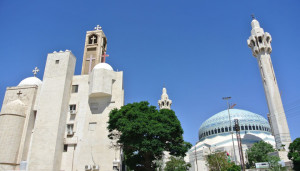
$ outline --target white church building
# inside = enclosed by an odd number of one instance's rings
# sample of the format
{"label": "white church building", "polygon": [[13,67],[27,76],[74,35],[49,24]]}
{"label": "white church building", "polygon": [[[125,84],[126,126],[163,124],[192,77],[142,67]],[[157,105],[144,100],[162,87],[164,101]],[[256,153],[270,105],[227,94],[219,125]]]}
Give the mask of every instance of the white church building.
{"label": "white church building", "polygon": [[105,171],[120,170],[121,166],[121,154],[120,149],[114,147],[114,142],[108,138],[107,122],[109,118],[109,113],[112,109],[121,107],[124,103],[123,75],[122,71],[114,71],[110,65],[105,63],[107,40],[102,28],[98,26],[92,31],[87,31],[83,58],[82,71],[81,75],[74,75],[76,57],[69,50],[50,53],[48,55],[44,73],[43,80],[38,79],[35,75],[38,71],[37,67],[34,71],[34,77],[28,77],[23,80],[17,85],[7,88],[4,99],[0,115],[0,170],[27,170],[34,171],[41,170],[66,171],[79,170],[77,171],[88,170],[93,171],[98,170]]}

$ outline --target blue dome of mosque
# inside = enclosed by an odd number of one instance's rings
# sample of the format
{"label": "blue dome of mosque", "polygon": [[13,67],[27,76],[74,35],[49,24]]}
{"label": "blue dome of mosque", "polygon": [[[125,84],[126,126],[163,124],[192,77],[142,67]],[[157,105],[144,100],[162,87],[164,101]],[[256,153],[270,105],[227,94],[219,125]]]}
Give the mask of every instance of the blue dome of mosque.
{"label": "blue dome of mosque", "polygon": [[254,113],[249,111],[238,109],[230,109],[229,111],[231,118],[231,128],[230,126],[228,110],[225,110],[218,113],[214,115],[208,119],[200,126],[199,133],[199,140],[203,138],[208,136],[226,134],[232,130],[230,129],[235,130],[233,129],[234,123],[234,119],[238,119],[239,121],[240,131],[254,131],[269,132],[271,131],[269,123],[265,118],[260,115]]}

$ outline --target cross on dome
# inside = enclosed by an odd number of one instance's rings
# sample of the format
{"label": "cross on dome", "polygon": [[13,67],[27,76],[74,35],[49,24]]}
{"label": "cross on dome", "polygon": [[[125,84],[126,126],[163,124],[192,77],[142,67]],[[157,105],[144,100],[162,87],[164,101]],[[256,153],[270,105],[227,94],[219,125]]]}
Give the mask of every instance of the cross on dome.
{"label": "cross on dome", "polygon": [[254,20],[255,19],[255,15],[253,14],[251,14],[252,19]]}
{"label": "cross on dome", "polygon": [[98,25],[93,29],[98,30],[102,30],[102,27],[99,25]]}
{"label": "cross on dome", "polygon": [[34,75],[35,78],[36,76],[36,75],[39,71],[39,70],[36,66],[35,69],[32,71]]}

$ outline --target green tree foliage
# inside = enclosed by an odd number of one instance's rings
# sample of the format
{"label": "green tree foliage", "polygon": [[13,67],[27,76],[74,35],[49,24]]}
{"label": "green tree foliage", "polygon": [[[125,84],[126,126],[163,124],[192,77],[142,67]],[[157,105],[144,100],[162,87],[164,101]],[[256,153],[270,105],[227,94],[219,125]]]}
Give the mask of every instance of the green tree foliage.
{"label": "green tree foliage", "polygon": [[228,161],[228,159],[226,153],[227,152],[218,152],[216,153],[210,154],[205,157],[206,158],[206,162],[208,166],[210,171],[239,171],[241,170],[240,166],[235,165],[233,162]]}
{"label": "green tree foliage", "polygon": [[281,166],[278,162],[280,161],[280,158],[277,156],[268,156],[268,161],[270,168],[270,170],[275,171],[282,171],[287,170]]}
{"label": "green tree foliage", "polygon": [[157,110],[155,106],[150,106],[148,102],[144,101],[143,102],[128,104],[119,109],[115,109],[110,112],[108,124],[108,128],[110,132],[109,137],[110,139],[114,139],[114,132],[117,131],[121,133],[117,142],[121,144],[125,155],[125,164],[130,167],[130,169],[134,170],[153,171],[157,167],[154,161],[161,160],[164,151],[169,151],[171,155],[184,157],[186,153],[191,146],[191,144],[184,141],[182,136],[183,132],[180,122],[173,111],[167,109]]}
{"label": "green tree foliage", "polygon": [[273,152],[276,150],[274,150],[272,145],[263,141],[259,141],[261,142],[254,143],[252,147],[251,148],[247,150],[248,161],[250,166],[254,166],[256,162],[268,162],[268,154],[269,152]]}
{"label": "green tree foliage", "polygon": [[295,170],[300,170],[300,138],[297,138],[290,144],[289,149],[288,157],[291,161],[292,160],[294,167]]}
{"label": "green tree foliage", "polygon": [[166,166],[164,170],[165,171],[188,171],[191,166],[191,164],[190,163],[186,163],[183,158],[184,157],[176,157],[172,156],[168,159],[170,159],[166,164]]}

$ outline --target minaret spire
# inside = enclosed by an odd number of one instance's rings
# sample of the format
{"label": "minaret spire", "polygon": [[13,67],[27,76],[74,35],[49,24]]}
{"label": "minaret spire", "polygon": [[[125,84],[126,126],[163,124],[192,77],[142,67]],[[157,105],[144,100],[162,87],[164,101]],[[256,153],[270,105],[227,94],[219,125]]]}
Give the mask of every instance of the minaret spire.
{"label": "minaret spire", "polygon": [[272,41],[271,35],[263,30],[260,26],[259,22],[254,18],[251,23],[252,28],[251,35],[247,41],[249,47],[251,48],[253,56],[257,58],[258,63],[264,88],[268,106],[272,125],[273,131],[275,138],[277,149],[281,149],[284,145],[287,150],[290,143],[291,143],[291,139],[286,117],[283,106],[273,67],[270,55],[272,51],[271,43]]}
{"label": "minaret spire", "polygon": [[162,91],[161,100],[158,101],[159,107],[161,109],[171,109],[172,99],[171,101],[168,97],[167,91],[165,87],[163,87]]}

